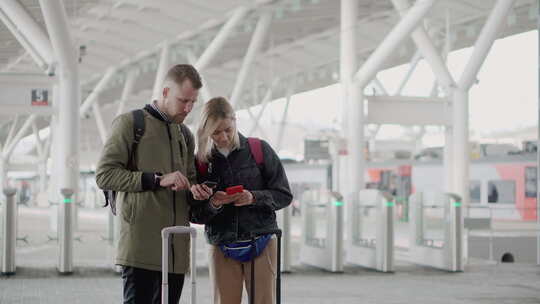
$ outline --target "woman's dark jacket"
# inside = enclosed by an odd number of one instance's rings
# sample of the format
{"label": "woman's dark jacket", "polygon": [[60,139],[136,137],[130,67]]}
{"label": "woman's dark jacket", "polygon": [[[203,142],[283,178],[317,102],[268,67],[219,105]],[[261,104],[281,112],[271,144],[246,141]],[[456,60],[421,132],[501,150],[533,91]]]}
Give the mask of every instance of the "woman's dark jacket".
{"label": "woman's dark jacket", "polygon": [[192,206],[192,221],[199,223],[204,223],[206,235],[209,243],[214,245],[231,243],[240,240],[249,240],[252,231],[256,231],[277,228],[276,216],[275,211],[288,206],[292,200],[292,195],[284,169],[276,153],[265,141],[261,140],[262,149],[264,161],[262,165],[258,166],[252,154],[246,137],[240,134],[240,147],[234,150],[226,157],[214,148],[206,174],[198,174],[199,183],[207,180],[219,182],[214,191],[225,191],[226,187],[241,185],[253,194],[255,200],[253,204],[236,208],[233,203],[224,205],[219,210],[209,205],[209,201],[202,201]]}

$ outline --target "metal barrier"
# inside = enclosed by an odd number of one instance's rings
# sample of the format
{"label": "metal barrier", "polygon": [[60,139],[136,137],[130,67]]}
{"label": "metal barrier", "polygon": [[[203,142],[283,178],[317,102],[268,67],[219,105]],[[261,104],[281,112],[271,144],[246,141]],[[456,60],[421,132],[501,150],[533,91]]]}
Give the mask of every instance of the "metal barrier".
{"label": "metal barrier", "polygon": [[278,225],[282,231],[281,262],[281,271],[286,273],[291,271],[291,226],[292,206],[287,207],[282,209],[277,212]]}
{"label": "metal barrier", "polygon": [[349,217],[348,224],[348,233],[346,262],[377,270],[383,272],[392,272],[394,264],[394,202],[393,198],[390,194],[373,189],[367,189],[360,192],[349,199],[348,210]]}
{"label": "metal barrier", "polygon": [[73,238],[74,230],[73,213],[72,209],[74,206],[72,199],[74,192],[72,189],[62,188],[61,193],[63,198],[58,210],[59,211],[58,218],[58,234],[59,254],[58,271],[61,273],[73,273]]}
{"label": "metal barrier", "polygon": [[16,270],[15,252],[17,236],[17,206],[15,200],[16,189],[10,188],[5,188],[3,192],[6,198],[3,210],[2,241],[2,274],[14,274]]}
{"label": "metal barrier", "polygon": [[463,271],[463,220],[461,202],[460,197],[454,194],[444,193],[420,193],[411,194],[410,201],[410,221],[412,228],[409,241],[410,245],[408,255],[403,257],[408,261],[413,263],[432,267],[454,272]]}
{"label": "metal barrier", "polygon": [[537,228],[535,218],[524,218],[522,214],[536,215],[536,207],[517,207],[513,205],[500,205],[494,204],[490,205],[479,204],[467,206],[467,216],[464,220],[465,236],[467,247],[467,251],[465,255],[469,258],[474,258],[487,260],[499,263],[504,262],[530,263],[535,265],[537,257],[536,254],[537,238],[540,234],[540,229]]}
{"label": "metal barrier", "polygon": [[332,272],[343,272],[343,228],[344,222],[343,213],[343,197],[338,193],[325,190],[311,190],[305,192],[302,198],[301,207],[303,234],[300,249],[300,262],[309,265],[325,269]]}

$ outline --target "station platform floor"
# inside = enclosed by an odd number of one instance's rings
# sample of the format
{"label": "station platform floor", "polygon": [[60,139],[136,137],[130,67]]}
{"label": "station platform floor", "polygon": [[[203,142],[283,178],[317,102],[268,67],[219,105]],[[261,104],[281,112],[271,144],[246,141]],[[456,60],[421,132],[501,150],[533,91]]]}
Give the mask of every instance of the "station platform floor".
{"label": "station platform floor", "polygon": [[[470,261],[463,273],[451,273],[397,261],[394,273],[386,274],[347,264],[343,273],[332,273],[298,263],[298,243],[293,234],[293,265],[291,273],[282,274],[282,303],[413,303],[418,304],[475,303],[486,304],[493,303],[540,304],[540,266],[532,264],[501,264],[476,260]],[[19,212],[19,238],[27,237],[17,243],[17,273],[12,276],[0,276],[0,304],[25,303],[121,303],[121,277],[112,270],[110,262],[113,254],[111,247],[105,239],[107,222],[106,210],[80,210],[77,236],[81,241],[75,241],[74,256],[74,274],[61,276],[56,270],[57,242],[48,238],[53,234],[49,229],[49,210],[42,208],[20,207]],[[198,270],[198,303],[212,303],[208,270],[201,266]],[[181,303],[189,303],[189,280],[186,281]],[[293,217],[292,222],[299,221],[299,217]]]}

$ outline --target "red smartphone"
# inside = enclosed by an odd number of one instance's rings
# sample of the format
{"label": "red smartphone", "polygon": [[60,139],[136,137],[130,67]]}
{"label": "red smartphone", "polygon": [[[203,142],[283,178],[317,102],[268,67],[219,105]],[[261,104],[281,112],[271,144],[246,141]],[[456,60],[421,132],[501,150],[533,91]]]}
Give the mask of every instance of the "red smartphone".
{"label": "red smartphone", "polygon": [[228,196],[229,195],[230,195],[243,192],[244,189],[242,185],[238,185],[236,186],[228,187],[225,189]]}

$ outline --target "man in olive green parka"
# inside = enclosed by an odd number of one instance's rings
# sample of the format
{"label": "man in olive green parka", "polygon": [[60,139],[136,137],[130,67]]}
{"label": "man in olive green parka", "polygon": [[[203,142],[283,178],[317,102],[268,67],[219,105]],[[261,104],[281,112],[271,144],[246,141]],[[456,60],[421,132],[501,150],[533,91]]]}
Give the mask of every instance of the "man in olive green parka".
{"label": "man in olive green parka", "polygon": [[[202,185],[193,185],[196,181],[194,163],[194,139],[189,129],[181,124],[192,109],[202,85],[198,72],[190,65],[176,65],[169,70],[165,79],[161,96],[143,109],[144,117],[144,133],[133,155],[133,163],[135,171],[128,169],[128,163],[134,138],[134,119],[131,112],[118,116],[113,123],[111,134],[104,147],[96,172],[96,183],[102,189],[118,191],[117,199],[119,210],[120,233],[117,251],[116,264],[123,266],[122,270],[124,303],[161,303],[161,231],[165,226],[189,226],[189,204],[195,200],[208,199],[212,193],[211,189]],[[169,298],[172,303],[178,303],[181,293],[185,274],[189,269],[189,235],[174,235],[169,250]]]}

